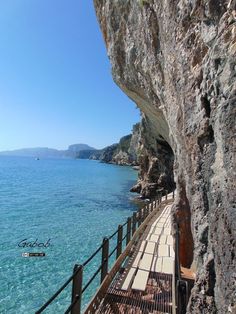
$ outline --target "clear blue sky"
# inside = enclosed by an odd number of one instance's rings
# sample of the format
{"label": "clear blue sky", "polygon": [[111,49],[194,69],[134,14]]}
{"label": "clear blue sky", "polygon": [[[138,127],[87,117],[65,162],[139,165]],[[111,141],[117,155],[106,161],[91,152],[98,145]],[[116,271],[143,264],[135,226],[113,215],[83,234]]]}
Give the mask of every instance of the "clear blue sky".
{"label": "clear blue sky", "polygon": [[112,82],[111,69],[100,30],[96,18],[92,0],[0,0],[0,7],[0,150],[45,146],[55,148],[66,148],[69,144],[78,143],[85,143],[100,148],[118,141],[121,136],[130,133],[133,124],[140,120],[140,114],[134,103]]}

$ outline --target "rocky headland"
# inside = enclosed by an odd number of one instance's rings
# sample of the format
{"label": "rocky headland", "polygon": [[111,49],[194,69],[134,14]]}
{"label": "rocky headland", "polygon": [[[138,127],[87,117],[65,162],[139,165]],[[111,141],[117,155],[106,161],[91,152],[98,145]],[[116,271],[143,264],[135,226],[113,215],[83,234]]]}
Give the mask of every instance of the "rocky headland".
{"label": "rocky headland", "polygon": [[88,159],[99,160],[102,162],[124,166],[132,166],[138,170],[139,170],[138,181],[136,185],[131,188],[131,192],[136,192],[140,194],[141,198],[150,198],[154,197],[159,193],[164,193],[172,191],[175,187],[173,171],[174,156],[170,145],[163,139],[150,138],[149,135],[147,125],[147,120],[144,115],[141,122],[134,125],[131,134],[125,136],[120,139],[119,143],[108,146],[100,150],[83,150],[77,153],[76,157],[82,159]]}
{"label": "rocky headland", "polygon": [[101,162],[108,163],[125,166],[138,166],[139,150],[141,134],[140,123],[138,123],[133,126],[132,133],[121,138],[119,142],[108,146],[102,149],[98,150],[85,150],[78,152],[76,157],[82,159],[87,159],[100,160]]}
{"label": "rocky headland", "polygon": [[173,186],[173,175],[177,190],[177,195],[173,212],[173,226],[180,225],[180,261],[183,266],[189,268],[194,266],[196,277],[189,301],[187,312],[192,314],[199,313],[236,313],[236,231],[235,178],[236,89],[236,0],[126,0],[94,0],[97,15],[104,38],[112,68],[113,79],[128,96],[135,101],[143,114],[140,162],[140,181],[135,189],[144,194],[148,191],[155,191],[157,182]]}

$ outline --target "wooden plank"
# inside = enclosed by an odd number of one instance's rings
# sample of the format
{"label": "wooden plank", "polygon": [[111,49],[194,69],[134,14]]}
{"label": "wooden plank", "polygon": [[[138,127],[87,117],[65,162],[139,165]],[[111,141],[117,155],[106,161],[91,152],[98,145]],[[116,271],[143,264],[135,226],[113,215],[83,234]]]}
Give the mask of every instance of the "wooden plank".
{"label": "wooden plank", "polygon": [[166,242],[167,236],[165,235],[161,235],[160,238],[159,243],[162,244],[166,244]]}
{"label": "wooden plank", "polygon": [[142,254],[142,252],[138,252],[138,253],[132,265],[133,267],[137,267],[139,264]]}
{"label": "wooden plank", "polygon": [[152,236],[151,234],[149,241],[151,241],[157,243],[159,239],[159,235],[153,234]]}
{"label": "wooden plank", "polygon": [[162,268],[163,258],[158,256],[154,256],[153,261],[153,262],[152,266],[151,271],[156,272],[162,272]]}
{"label": "wooden plank", "polygon": [[170,257],[163,257],[162,270],[163,273],[168,274],[174,274],[174,258]]}
{"label": "wooden plank", "polygon": [[171,227],[171,223],[169,219],[165,224],[164,227],[169,228]]}
{"label": "wooden plank", "polygon": [[160,218],[160,215],[152,224],[153,227],[155,227],[158,222]]}
{"label": "wooden plank", "polygon": [[164,228],[163,233],[166,235],[170,235],[171,233],[171,228]]}
{"label": "wooden plank", "polygon": [[155,228],[154,233],[154,234],[159,235],[161,234],[163,230],[161,229],[163,228],[157,228],[159,227]]}
{"label": "wooden plank", "polygon": [[153,257],[153,255],[144,253],[144,254],[141,260],[140,261],[139,269],[143,270],[150,271],[152,263]]}
{"label": "wooden plank", "polygon": [[166,223],[168,221],[169,217],[168,215],[164,215],[160,218],[163,219],[165,220]]}
{"label": "wooden plank", "polygon": [[131,269],[130,269],[126,278],[121,288],[121,290],[127,290],[129,287],[135,273],[137,269],[136,267],[131,267]]}
{"label": "wooden plank", "polygon": [[168,257],[169,255],[169,246],[164,244],[160,244],[159,246],[158,244],[158,256],[163,257]]}
{"label": "wooden plank", "polygon": [[163,212],[161,213],[166,213],[169,209],[170,211],[170,206],[168,205],[167,204],[164,208]]}
{"label": "wooden plank", "polygon": [[145,253],[153,254],[155,249],[155,243],[150,241],[149,242],[148,240],[147,245],[145,249]]}
{"label": "wooden plank", "polygon": [[168,245],[173,246],[173,239],[172,235],[167,235],[167,242],[166,242]]}
{"label": "wooden plank", "polygon": [[138,271],[134,279],[134,281],[132,285],[132,289],[141,291],[145,291],[149,275],[149,271],[139,270]]}
{"label": "wooden plank", "polygon": [[146,241],[142,241],[141,245],[139,249],[139,252],[143,252],[146,244]]}
{"label": "wooden plank", "polygon": [[152,233],[155,228],[154,224],[153,226],[152,224],[149,230],[149,233]]}
{"label": "wooden plank", "polygon": [[154,233],[155,228],[156,227],[152,226],[149,231],[148,234],[149,237],[152,233]]}
{"label": "wooden plank", "polygon": [[175,253],[173,247],[171,246],[169,246],[170,252],[170,257],[175,257]]}
{"label": "wooden plank", "polygon": [[151,272],[154,272],[155,271],[155,267],[157,259],[158,258],[157,255],[154,255],[153,258],[153,260],[151,268]]}
{"label": "wooden plank", "polygon": [[158,222],[156,226],[156,228],[163,228],[163,223]]}

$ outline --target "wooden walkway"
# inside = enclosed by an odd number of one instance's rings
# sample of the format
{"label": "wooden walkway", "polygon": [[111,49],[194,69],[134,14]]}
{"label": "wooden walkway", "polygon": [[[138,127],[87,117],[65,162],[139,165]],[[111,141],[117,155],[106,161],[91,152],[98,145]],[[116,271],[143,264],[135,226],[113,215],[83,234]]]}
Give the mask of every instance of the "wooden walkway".
{"label": "wooden walkway", "polygon": [[[175,253],[173,247],[173,238],[171,234],[171,205],[166,205],[162,211],[157,213],[148,224],[141,238],[132,248],[129,255],[125,260],[116,276],[107,290],[105,296],[102,300],[100,306],[96,309],[95,313],[106,314],[146,314],[151,313],[155,314],[166,313],[175,313],[175,286]],[[172,199],[172,195],[168,195],[168,199]]]}

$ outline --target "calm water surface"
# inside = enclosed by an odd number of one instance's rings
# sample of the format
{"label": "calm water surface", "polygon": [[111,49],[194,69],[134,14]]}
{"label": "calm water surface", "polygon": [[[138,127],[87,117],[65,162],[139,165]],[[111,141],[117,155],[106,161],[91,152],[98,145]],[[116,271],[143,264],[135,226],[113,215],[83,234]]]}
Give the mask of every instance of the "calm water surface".
{"label": "calm water surface", "polygon": [[[104,164],[95,161],[62,159],[44,159],[36,161],[32,158],[14,157],[6,157],[0,156],[0,246],[1,250],[0,261],[0,313],[16,314],[27,313],[34,313],[65,281],[71,275],[74,264],[84,262],[101,243],[103,237],[112,234],[119,224],[124,222],[138,207],[130,200],[133,196],[128,191],[137,178],[137,172],[130,168]],[[69,306],[71,285],[44,313],[64,313],[65,309]],[[35,241],[44,242],[49,240],[50,246],[46,248],[18,248],[18,243],[25,238],[29,242]],[[99,255],[96,260],[90,263],[85,271],[85,280],[95,271],[101,257]],[[89,289],[83,301],[84,307],[96,289],[99,277]],[[20,255],[24,252],[45,252],[47,257],[35,257],[25,258]]]}

